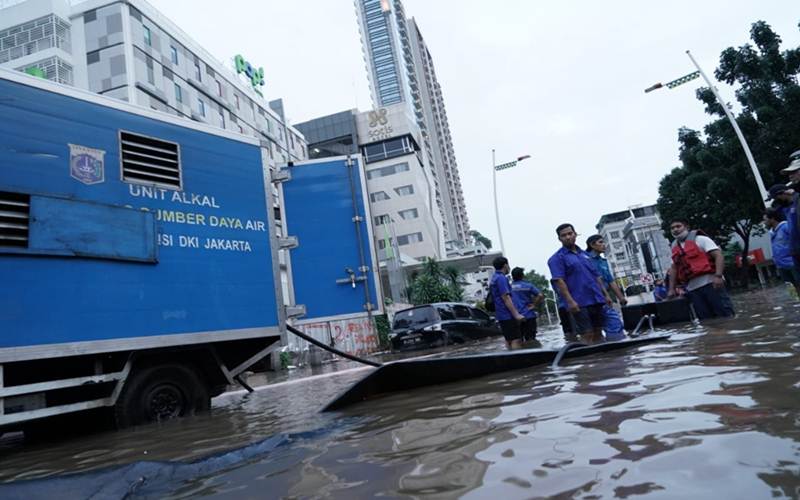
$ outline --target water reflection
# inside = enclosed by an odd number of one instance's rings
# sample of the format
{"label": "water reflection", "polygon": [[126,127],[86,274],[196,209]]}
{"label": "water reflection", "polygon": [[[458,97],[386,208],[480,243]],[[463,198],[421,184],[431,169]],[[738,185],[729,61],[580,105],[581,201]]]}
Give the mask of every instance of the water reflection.
{"label": "water reflection", "polygon": [[[358,372],[278,386],[243,398],[237,394],[219,402],[212,416],[131,431],[84,438],[64,446],[6,451],[0,473],[5,478],[23,478],[140,459],[187,460],[262,440],[269,435],[284,435],[285,445],[222,468],[211,468],[192,476],[152,482],[137,489],[134,496],[184,498],[202,496],[245,498],[269,496],[346,498],[383,496],[425,498],[520,498],[543,497],[627,498],[642,495],[661,498],[688,497],[733,498],[800,497],[800,381],[798,328],[800,309],[783,301],[778,290],[738,296],[737,320],[719,320],[676,328],[671,342],[651,344],[627,351],[569,359],[557,370],[544,366],[386,397],[329,415],[315,413],[330,398],[364,373]],[[555,332],[542,343],[556,342],[560,335]]]}

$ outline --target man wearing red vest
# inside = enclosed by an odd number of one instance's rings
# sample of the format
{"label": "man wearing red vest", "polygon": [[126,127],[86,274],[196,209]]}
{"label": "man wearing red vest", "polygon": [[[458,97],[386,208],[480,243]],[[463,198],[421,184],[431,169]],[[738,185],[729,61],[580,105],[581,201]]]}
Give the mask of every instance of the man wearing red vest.
{"label": "man wearing red vest", "polygon": [[678,219],[671,222],[670,227],[671,234],[675,239],[672,244],[672,264],[669,271],[669,286],[668,297],[673,298],[676,294],[675,289],[676,285],[686,286],[688,297],[699,319],[719,317],[730,317],[735,315],[730,299],[727,294],[723,276],[724,258],[720,249],[712,239],[698,232],[690,229],[687,221]]}

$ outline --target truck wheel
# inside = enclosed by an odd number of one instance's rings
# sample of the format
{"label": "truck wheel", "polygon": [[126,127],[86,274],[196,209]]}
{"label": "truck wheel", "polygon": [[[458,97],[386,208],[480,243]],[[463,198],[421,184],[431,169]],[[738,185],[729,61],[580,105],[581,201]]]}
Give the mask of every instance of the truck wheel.
{"label": "truck wheel", "polygon": [[207,386],[190,367],[178,364],[165,364],[145,368],[134,372],[126,382],[115,406],[116,425],[121,428],[153,422],[164,421],[193,414],[197,412],[207,411],[210,407],[210,398]]}

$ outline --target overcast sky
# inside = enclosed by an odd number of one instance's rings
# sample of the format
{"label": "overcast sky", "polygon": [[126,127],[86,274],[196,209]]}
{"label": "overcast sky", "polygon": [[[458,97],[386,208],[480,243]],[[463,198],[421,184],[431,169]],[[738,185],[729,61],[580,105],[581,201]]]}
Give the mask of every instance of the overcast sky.
{"label": "overcast sky", "polygon": [[[765,19],[783,39],[785,48],[800,46],[800,2],[792,0],[640,1],[445,1],[404,0],[406,13],[416,19],[432,55],[445,100],[471,226],[490,238],[499,247],[491,197],[491,149],[496,148],[498,164],[528,153],[533,158],[498,174],[501,220],[507,254],[512,263],[547,274],[546,261],[559,246],[554,229],[561,221],[574,223],[582,246],[602,214],[626,209],[630,204],[655,204],[659,180],[678,164],[677,128],[684,126],[701,129],[710,119],[694,96],[699,80],[673,90],[662,89],[645,95],[643,89],[658,81],[665,82],[694,71],[684,51],[690,49],[707,73],[713,73],[722,49],[747,43],[751,22]],[[352,0],[252,1],[151,0],[152,4],[221,61],[229,61],[237,52],[265,70],[267,99],[283,98],[288,119],[293,123],[356,107],[363,111],[371,107],[354,6]],[[733,102],[733,89],[720,85],[724,97]]]}

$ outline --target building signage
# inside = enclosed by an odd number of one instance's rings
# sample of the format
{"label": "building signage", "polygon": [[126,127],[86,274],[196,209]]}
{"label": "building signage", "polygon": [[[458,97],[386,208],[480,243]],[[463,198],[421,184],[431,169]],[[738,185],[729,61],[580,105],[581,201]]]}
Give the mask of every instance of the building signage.
{"label": "building signage", "polygon": [[384,140],[392,137],[393,129],[387,117],[388,111],[385,107],[380,109],[368,112],[369,124],[369,129],[368,133],[370,142]]}
{"label": "building signage", "polygon": [[263,67],[255,68],[240,55],[236,55],[234,59],[237,74],[241,74],[244,73],[248,78],[254,90],[260,95],[262,94],[259,88],[260,87],[265,85],[264,76],[264,71]]}
{"label": "building signage", "polygon": [[94,149],[79,145],[69,144],[70,152],[70,175],[77,180],[88,185],[100,183],[104,182],[104,150]]}

